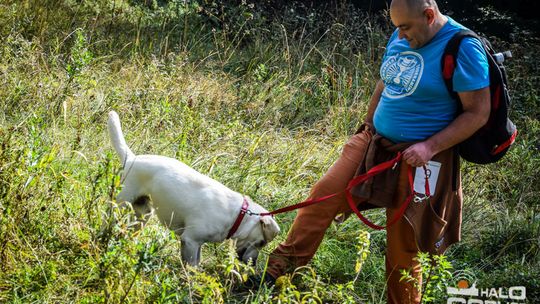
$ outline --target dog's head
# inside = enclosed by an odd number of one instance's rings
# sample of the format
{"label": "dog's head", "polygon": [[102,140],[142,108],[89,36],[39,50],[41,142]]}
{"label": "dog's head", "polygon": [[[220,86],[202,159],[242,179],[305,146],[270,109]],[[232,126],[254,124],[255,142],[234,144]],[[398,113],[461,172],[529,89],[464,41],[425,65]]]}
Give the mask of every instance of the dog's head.
{"label": "dog's head", "polygon": [[250,259],[254,265],[255,264],[260,250],[268,243],[273,240],[280,231],[280,229],[276,221],[270,216],[259,217],[259,222],[254,224],[248,235],[243,238],[238,238],[236,246],[239,259],[245,263],[248,263]]}

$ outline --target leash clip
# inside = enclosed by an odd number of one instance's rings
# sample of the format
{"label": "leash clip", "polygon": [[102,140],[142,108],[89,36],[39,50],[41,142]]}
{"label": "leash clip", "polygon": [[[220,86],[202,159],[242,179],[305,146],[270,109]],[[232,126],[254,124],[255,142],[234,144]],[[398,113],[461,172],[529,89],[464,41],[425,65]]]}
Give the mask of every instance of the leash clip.
{"label": "leash clip", "polygon": [[413,201],[416,203],[420,203],[424,201],[427,201],[430,197],[431,196],[425,195],[422,197],[418,195],[420,194],[416,193],[414,196]]}
{"label": "leash clip", "polygon": [[251,210],[248,209],[244,212],[249,216],[259,216],[260,214],[261,213],[256,213],[251,211]]}

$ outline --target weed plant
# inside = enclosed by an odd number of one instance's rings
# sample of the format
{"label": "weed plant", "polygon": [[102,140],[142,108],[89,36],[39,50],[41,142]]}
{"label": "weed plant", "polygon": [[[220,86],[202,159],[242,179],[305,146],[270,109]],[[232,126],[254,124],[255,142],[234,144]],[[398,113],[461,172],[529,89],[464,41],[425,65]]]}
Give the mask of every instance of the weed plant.
{"label": "weed plant", "polygon": [[[111,147],[105,127],[107,112],[113,109],[120,114],[127,141],[136,153],[163,154],[180,160],[271,209],[299,202],[307,196],[311,187],[339,155],[342,145],[361,123],[378,74],[378,66],[388,36],[392,30],[385,16],[370,16],[338,1],[321,10],[301,4],[289,4],[277,13],[260,3],[206,1],[2,0],[0,10],[0,303],[21,303],[379,303],[385,303],[384,232],[371,232],[352,217],[342,225],[331,227],[312,264],[282,279],[276,288],[240,293],[233,288],[253,272],[263,272],[265,256],[284,239],[295,213],[278,216],[283,233],[265,249],[259,265],[242,265],[236,260],[230,242],[204,245],[201,267],[194,269],[181,264],[179,241],[152,217],[143,230],[133,230],[129,211],[118,208],[114,199],[120,188],[119,172],[121,165]],[[536,57],[540,48],[537,40],[525,36],[519,45],[497,40],[495,45],[512,49],[515,58],[508,64],[514,101],[512,116],[520,131],[517,142],[503,162],[485,167],[462,163],[464,196],[463,241],[449,250],[444,258],[457,270],[474,270],[479,286],[526,286],[529,303],[540,303],[540,207],[540,139],[539,71]],[[446,275],[431,285],[426,300],[444,302],[443,288],[452,281]],[[368,216],[379,223],[385,219],[383,210],[369,211]]]}

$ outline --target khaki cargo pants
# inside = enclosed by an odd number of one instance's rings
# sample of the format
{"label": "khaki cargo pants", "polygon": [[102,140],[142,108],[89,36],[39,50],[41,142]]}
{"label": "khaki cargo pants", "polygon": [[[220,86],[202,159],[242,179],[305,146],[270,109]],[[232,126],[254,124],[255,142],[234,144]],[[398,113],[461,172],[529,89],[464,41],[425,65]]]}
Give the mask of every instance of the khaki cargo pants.
{"label": "khaki cargo pants", "polygon": [[[267,269],[268,273],[276,278],[286,273],[292,272],[296,268],[308,264],[317,250],[324,236],[326,230],[338,214],[351,211],[343,194],[323,202],[300,209],[288,234],[286,241],[278,246],[270,256]],[[421,283],[421,275],[418,263],[413,260],[416,256],[418,251],[413,230],[404,217],[387,229],[386,271],[388,303],[420,303],[420,294],[412,284],[399,281],[401,277],[400,269],[408,269]],[[371,135],[367,130],[352,136],[345,145],[339,158],[313,188],[309,198],[316,198],[342,191],[353,177],[365,154]],[[404,197],[407,190],[407,181],[406,166],[399,166],[402,168],[396,197]],[[387,219],[392,219],[397,209],[387,208],[386,213]]]}

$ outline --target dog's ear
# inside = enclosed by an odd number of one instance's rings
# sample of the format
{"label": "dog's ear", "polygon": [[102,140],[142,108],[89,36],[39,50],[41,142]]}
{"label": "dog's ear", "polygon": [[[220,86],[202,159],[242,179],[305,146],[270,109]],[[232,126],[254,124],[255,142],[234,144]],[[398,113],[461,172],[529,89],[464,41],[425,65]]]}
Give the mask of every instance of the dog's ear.
{"label": "dog's ear", "polygon": [[277,235],[280,231],[280,229],[278,225],[274,219],[270,216],[263,216],[260,218],[261,226],[262,224],[263,236],[264,238],[267,243],[273,240]]}

